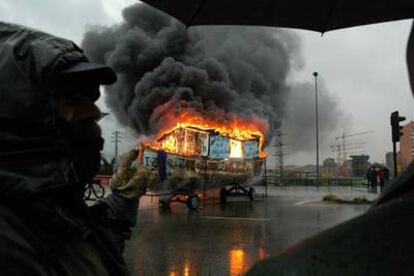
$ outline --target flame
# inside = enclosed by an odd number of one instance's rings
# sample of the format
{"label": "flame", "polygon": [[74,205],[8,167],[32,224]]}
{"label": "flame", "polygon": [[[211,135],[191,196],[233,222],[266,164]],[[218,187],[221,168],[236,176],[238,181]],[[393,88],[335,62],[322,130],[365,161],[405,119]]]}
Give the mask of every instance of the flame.
{"label": "flame", "polygon": [[229,267],[230,271],[229,275],[233,276],[242,275],[244,269],[245,263],[245,254],[243,250],[244,249],[231,249],[229,253]]}
{"label": "flame", "polygon": [[[230,138],[231,148],[230,157],[235,158],[239,158],[243,157],[242,148],[242,141],[255,140],[259,141],[260,152],[259,156],[263,158],[267,156],[263,149],[265,138],[264,133],[266,133],[268,126],[266,122],[258,118],[253,118],[245,119],[232,114],[225,114],[221,112],[214,115],[204,116],[198,112],[190,108],[182,109],[178,114],[173,111],[165,112],[165,106],[171,102],[163,105],[161,109],[164,113],[160,117],[163,119],[159,119],[160,125],[159,130],[152,141],[149,139],[145,141],[143,145],[157,150],[161,148],[168,152],[177,152],[177,142],[176,138],[169,134],[181,128],[190,128],[196,130],[215,133]],[[191,152],[191,144],[187,142],[187,136],[184,136],[184,153]]]}
{"label": "flame", "polygon": [[189,276],[190,274],[190,267],[188,262],[185,262],[184,265],[184,271],[183,276]]}
{"label": "flame", "polygon": [[174,152],[178,151],[177,150],[177,142],[175,137],[170,135],[166,139],[161,142],[161,147],[167,151]]}

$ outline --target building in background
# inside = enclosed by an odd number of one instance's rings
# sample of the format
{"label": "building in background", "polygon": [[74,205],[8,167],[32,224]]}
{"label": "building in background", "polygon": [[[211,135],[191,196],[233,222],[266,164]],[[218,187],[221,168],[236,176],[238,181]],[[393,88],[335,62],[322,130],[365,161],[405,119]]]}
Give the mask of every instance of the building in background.
{"label": "building in background", "polygon": [[385,156],[385,166],[390,169],[392,169],[394,165],[393,158],[393,152],[387,152]]}
{"label": "building in background", "polygon": [[404,170],[414,158],[414,122],[410,120],[410,122],[403,126],[403,134],[400,139],[400,146],[399,163],[397,160],[397,168],[399,164],[400,165],[402,170]]}
{"label": "building in background", "polygon": [[347,159],[349,160],[344,160],[342,164],[340,166],[339,164],[338,172],[338,176],[345,177],[353,176],[352,175],[352,160],[351,160]]}
{"label": "building in background", "polygon": [[389,170],[391,175],[395,174],[394,173],[394,167],[393,156],[393,152],[387,152],[385,156],[385,165]]}
{"label": "building in background", "polygon": [[369,155],[361,154],[363,155],[353,155],[351,156],[352,160],[352,176],[357,177],[365,177],[367,171],[370,165],[369,161],[368,163],[369,157]]}
{"label": "building in background", "polygon": [[333,177],[337,175],[337,163],[336,163],[334,158],[328,158],[323,161],[322,174],[323,177]]}

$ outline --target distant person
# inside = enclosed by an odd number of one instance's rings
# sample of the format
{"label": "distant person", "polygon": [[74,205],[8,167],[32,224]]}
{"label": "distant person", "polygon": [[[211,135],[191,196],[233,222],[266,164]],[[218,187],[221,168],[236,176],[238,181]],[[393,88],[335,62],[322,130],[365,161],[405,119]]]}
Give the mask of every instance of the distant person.
{"label": "distant person", "polygon": [[379,181],[380,190],[382,193],[385,185],[385,167],[384,169],[383,167],[379,169],[378,173],[378,177]]}
{"label": "distant person", "polygon": [[[327,230],[292,247],[286,249],[277,256],[257,263],[247,272],[246,276],[259,275],[263,276],[270,275],[384,275],[413,275],[414,269],[414,224],[413,220],[414,200],[414,161],[408,167],[381,195],[374,205],[367,213]],[[414,24],[409,37],[407,49],[407,64],[412,91],[414,94]]]}
{"label": "distant person", "polygon": [[377,185],[377,173],[374,167],[371,166],[367,171],[366,176],[366,177],[368,184],[368,192],[371,192],[375,190]]}
{"label": "distant person", "polygon": [[384,189],[389,185],[390,181],[390,171],[389,169],[385,167],[384,169],[385,171],[385,185]]}
{"label": "distant person", "polygon": [[135,225],[139,198],[145,188],[144,183],[138,179],[114,182],[111,194],[94,206],[88,207],[83,200],[86,183],[91,183],[99,168],[103,141],[98,123],[102,113],[95,104],[100,95],[99,86],[113,84],[116,80],[116,74],[107,66],[90,63],[79,47],[70,41],[41,32],[16,25],[0,22],[0,211],[0,275],[71,275],[75,276],[94,275],[129,275],[122,254],[124,242],[131,234],[130,228]]}

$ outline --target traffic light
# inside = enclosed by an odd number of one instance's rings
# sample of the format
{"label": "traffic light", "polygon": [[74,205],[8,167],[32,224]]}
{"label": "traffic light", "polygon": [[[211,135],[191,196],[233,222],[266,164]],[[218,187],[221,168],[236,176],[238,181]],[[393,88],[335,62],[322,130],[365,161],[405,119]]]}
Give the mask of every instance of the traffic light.
{"label": "traffic light", "polygon": [[400,122],[406,120],[406,118],[402,116],[399,116],[399,112],[397,111],[393,112],[392,111],[390,119],[392,128],[392,141],[395,142],[399,142],[400,140],[400,136],[404,135],[403,134],[402,130],[403,128],[404,127],[400,126]]}

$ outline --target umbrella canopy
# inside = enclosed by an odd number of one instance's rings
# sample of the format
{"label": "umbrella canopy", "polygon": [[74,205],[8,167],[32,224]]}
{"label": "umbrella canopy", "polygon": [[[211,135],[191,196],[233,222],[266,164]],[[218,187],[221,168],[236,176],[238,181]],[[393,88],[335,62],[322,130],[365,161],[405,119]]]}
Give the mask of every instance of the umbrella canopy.
{"label": "umbrella canopy", "polygon": [[350,27],[410,18],[414,18],[414,0],[378,0],[374,1],[364,0],[316,0],[312,1],[294,0],[283,1],[279,0],[246,0],[242,1],[236,0],[140,0],[173,16],[188,26],[197,25],[245,25],[270,26],[305,29],[321,32]]}

